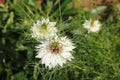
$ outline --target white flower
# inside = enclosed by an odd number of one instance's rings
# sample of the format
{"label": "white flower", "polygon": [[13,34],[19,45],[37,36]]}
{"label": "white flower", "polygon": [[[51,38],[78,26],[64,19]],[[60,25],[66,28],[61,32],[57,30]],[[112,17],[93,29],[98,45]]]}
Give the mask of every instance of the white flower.
{"label": "white flower", "polygon": [[94,20],[86,20],[84,24],[83,23],[84,28],[88,29],[88,32],[98,32],[100,29],[101,24],[100,23],[98,20],[92,21]]}
{"label": "white flower", "polygon": [[32,31],[32,37],[33,37],[39,40],[40,39],[45,39],[56,35],[57,30],[55,26],[56,24],[56,22],[50,22],[48,18],[46,19],[43,18],[40,22],[39,19],[36,24],[35,22],[31,29]]}
{"label": "white flower", "polygon": [[73,57],[71,53],[75,47],[74,47],[72,42],[70,41],[72,40],[70,40],[65,37],[62,37],[58,38],[57,36],[53,38],[46,41],[43,41],[40,45],[36,46],[38,53],[37,51],[37,55],[36,58],[40,58],[42,62],[42,64],[45,64],[46,68],[48,65],[49,69],[55,68],[55,66],[60,65],[62,67],[65,62],[66,64],[66,61],[70,61],[74,58]]}

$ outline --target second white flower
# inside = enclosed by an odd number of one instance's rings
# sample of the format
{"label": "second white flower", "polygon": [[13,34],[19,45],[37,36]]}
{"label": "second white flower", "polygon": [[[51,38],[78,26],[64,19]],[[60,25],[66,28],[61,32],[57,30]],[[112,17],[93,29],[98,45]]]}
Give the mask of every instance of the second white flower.
{"label": "second white flower", "polygon": [[50,22],[48,18],[46,19],[44,18],[40,21],[39,19],[36,24],[35,22],[31,29],[32,31],[32,37],[33,37],[39,40],[40,39],[45,39],[56,35],[57,30],[55,26],[56,24],[56,22]]}
{"label": "second white flower", "polygon": [[84,28],[88,29],[88,32],[98,32],[100,29],[101,24],[100,23],[98,20],[93,20],[89,19],[91,20],[86,20],[84,24],[83,25]]}

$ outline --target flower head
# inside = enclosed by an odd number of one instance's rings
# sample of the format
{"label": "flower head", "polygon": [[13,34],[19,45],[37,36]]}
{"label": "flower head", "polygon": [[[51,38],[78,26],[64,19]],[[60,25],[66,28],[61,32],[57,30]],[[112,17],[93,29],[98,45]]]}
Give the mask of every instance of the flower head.
{"label": "flower head", "polygon": [[37,50],[38,50],[36,58],[41,58],[42,64],[45,64],[46,68],[48,65],[49,69],[54,68],[56,67],[54,66],[60,65],[62,67],[65,62],[66,64],[66,61],[70,61],[74,58],[73,57],[71,53],[75,47],[73,45],[71,41],[72,40],[70,40],[65,37],[60,37],[60,38],[56,36],[56,37],[50,39],[46,41],[43,41],[40,45],[36,46]]}
{"label": "flower head", "polygon": [[35,22],[31,29],[32,31],[32,37],[39,39],[37,40],[41,39],[45,39],[56,35],[57,30],[55,26],[56,24],[56,22],[50,22],[48,18],[46,19],[43,18],[40,22],[39,19],[36,24]]}
{"label": "flower head", "polygon": [[100,29],[101,24],[100,23],[98,20],[92,21],[94,20],[86,20],[84,24],[83,23],[84,28],[88,29],[88,32],[98,32]]}

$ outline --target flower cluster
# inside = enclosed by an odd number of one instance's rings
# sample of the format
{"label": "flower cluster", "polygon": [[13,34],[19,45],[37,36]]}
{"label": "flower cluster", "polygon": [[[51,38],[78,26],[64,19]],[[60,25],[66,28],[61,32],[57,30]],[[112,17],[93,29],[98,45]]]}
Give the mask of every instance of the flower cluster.
{"label": "flower cluster", "polygon": [[62,68],[63,64],[64,64],[68,61],[70,61],[74,58],[73,57],[71,53],[75,47],[72,42],[71,40],[66,37],[58,37],[57,34],[57,30],[55,26],[56,24],[56,22],[50,22],[49,19],[44,19],[44,18],[40,21],[36,21],[38,22],[34,24],[31,29],[32,31],[32,37],[38,40],[39,42],[40,40],[40,43],[37,47],[36,45],[37,53],[36,58],[40,58],[43,65],[44,63],[46,68],[47,66],[50,69],[54,68],[58,65],[60,65]]}
{"label": "flower cluster", "polygon": [[[41,43],[37,46],[36,47],[37,53],[36,58],[40,58],[41,59],[41,63],[45,65],[45,67],[48,67],[50,69],[54,68],[58,65],[60,65],[62,67],[67,61],[71,61],[73,58],[72,54],[73,50],[75,47],[72,42],[71,40],[66,37],[60,37],[57,35],[57,31],[58,31],[56,27],[55,28],[56,22],[49,22],[51,21],[47,18],[48,19],[42,18],[42,20],[38,20],[37,23],[34,24],[31,29],[32,33],[32,37],[36,39],[36,40],[40,42]],[[87,29],[89,34],[90,31],[91,32],[98,32],[100,29],[101,24],[100,23],[98,20],[94,20],[96,21],[89,19],[91,20],[86,20],[84,24],[83,23],[83,27]]]}

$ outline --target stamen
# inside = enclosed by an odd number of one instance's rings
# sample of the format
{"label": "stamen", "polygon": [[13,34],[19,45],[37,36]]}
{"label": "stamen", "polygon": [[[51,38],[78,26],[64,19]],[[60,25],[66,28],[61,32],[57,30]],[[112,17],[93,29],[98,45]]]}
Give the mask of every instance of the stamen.
{"label": "stamen", "polygon": [[44,34],[48,34],[49,33],[49,29],[47,24],[45,23],[44,22],[41,26],[40,24],[39,31],[40,32]]}
{"label": "stamen", "polygon": [[53,42],[50,47],[50,51],[54,54],[57,54],[61,52],[61,47],[58,42]]}

